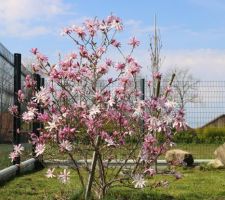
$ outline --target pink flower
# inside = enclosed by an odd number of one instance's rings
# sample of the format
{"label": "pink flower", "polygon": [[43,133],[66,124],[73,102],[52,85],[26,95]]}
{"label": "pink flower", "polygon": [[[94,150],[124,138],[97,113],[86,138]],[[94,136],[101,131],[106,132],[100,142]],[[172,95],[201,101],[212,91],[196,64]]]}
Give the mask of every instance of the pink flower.
{"label": "pink flower", "polygon": [[41,114],[43,113],[38,113],[38,120],[42,122],[48,122],[49,118],[49,117],[48,113],[45,113]]}
{"label": "pink flower", "polygon": [[161,75],[162,76],[159,72],[156,72],[153,74],[153,78],[156,79],[161,79]]}
{"label": "pink flower", "polygon": [[18,101],[20,102],[24,102],[25,98],[25,96],[23,92],[21,91],[23,90],[18,90],[18,94],[17,92],[18,96]]}
{"label": "pink flower", "polygon": [[9,158],[11,159],[11,163],[12,162],[20,155],[14,151],[9,154]]}
{"label": "pink flower", "polygon": [[112,66],[113,63],[111,59],[106,59],[106,65],[108,66]]}
{"label": "pink flower", "polygon": [[38,60],[41,62],[47,62],[48,61],[48,57],[47,57],[44,55],[40,53],[37,53],[36,55]]}
{"label": "pink flower", "polygon": [[25,79],[25,87],[28,88],[32,88],[35,84],[36,82],[32,79],[30,75],[27,75]]}
{"label": "pink flower", "polygon": [[51,178],[55,177],[54,173],[53,175],[55,168],[51,168],[53,169],[48,169],[46,173],[46,177],[49,178]]}
{"label": "pink flower", "polygon": [[156,171],[152,168],[151,167],[147,169],[143,172],[150,175],[151,176],[155,175]]}
{"label": "pink flower", "polygon": [[32,62],[31,67],[33,71],[34,72],[38,72],[40,68],[40,65],[35,63],[33,63]]}
{"label": "pink flower", "polygon": [[112,83],[113,82],[113,78],[109,78],[108,81],[108,83]]}
{"label": "pink flower", "polygon": [[62,36],[71,34],[72,30],[71,28],[64,28],[61,33]]}
{"label": "pink flower", "polygon": [[130,56],[129,55],[126,59],[127,62],[130,63],[134,62],[134,58],[133,58]]}
{"label": "pink flower", "polygon": [[31,122],[35,117],[37,110],[36,108],[28,107],[28,111],[23,113],[22,115],[22,119],[27,122]]}
{"label": "pink flower", "polygon": [[84,23],[89,33],[92,37],[95,36],[96,32],[96,30],[97,22],[94,20],[86,20],[85,23]]}
{"label": "pink flower", "polygon": [[108,68],[109,69],[107,65],[102,65],[97,68],[97,73],[104,74],[106,74],[108,72]]}
{"label": "pink flower", "polygon": [[69,60],[76,59],[77,58],[77,54],[75,53],[71,53],[69,57],[71,59]]}
{"label": "pink flower", "polygon": [[43,154],[45,150],[45,144],[42,144],[40,143],[36,145],[35,150],[36,157],[38,157],[38,156]]}
{"label": "pink flower", "polygon": [[140,41],[139,41],[134,37],[132,38],[131,38],[128,44],[132,46],[134,48],[140,45]]}
{"label": "pink flower", "polygon": [[123,29],[122,23],[120,18],[115,16],[110,16],[108,19],[108,23],[111,23],[111,27],[116,29],[118,31],[124,30]]}
{"label": "pink flower", "polygon": [[64,184],[68,183],[70,179],[70,172],[68,171],[67,173],[67,169],[64,169],[62,173],[61,171],[59,176],[58,174],[58,179]]}
{"label": "pink flower", "polygon": [[77,26],[79,27],[73,26],[73,31],[77,33],[79,37],[84,38],[86,34],[83,27]]}
{"label": "pink flower", "polygon": [[80,53],[81,57],[86,57],[87,58],[88,57],[88,53],[84,46],[81,46],[80,49]]}
{"label": "pink flower", "polygon": [[32,52],[35,56],[38,52],[38,49],[36,48],[32,48],[31,50],[31,54]]}
{"label": "pink flower", "polygon": [[14,105],[12,106],[11,106],[8,108],[9,112],[13,115],[17,115],[18,113],[18,106]]}
{"label": "pink flower", "polygon": [[134,61],[128,69],[128,72],[133,75],[140,72],[140,65],[139,65],[135,62]]}
{"label": "pink flower", "polygon": [[119,70],[123,70],[125,67],[126,66],[125,63],[120,63],[120,62],[116,64],[116,69]]}
{"label": "pink flower", "polygon": [[121,47],[121,43],[117,41],[114,39],[113,40],[112,38],[111,43],[113,46],[119,48],[117,47]]}

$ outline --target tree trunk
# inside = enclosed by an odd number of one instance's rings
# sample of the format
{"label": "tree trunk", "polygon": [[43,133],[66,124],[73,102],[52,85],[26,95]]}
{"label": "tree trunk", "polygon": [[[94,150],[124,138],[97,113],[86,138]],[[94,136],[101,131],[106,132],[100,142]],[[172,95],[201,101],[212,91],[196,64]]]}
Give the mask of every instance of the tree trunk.
{"label": "tree trunk", "polygon": [[98,150],[97,150],[100,143],[100,136],[97,136],[96,141],[96,148],[93,154],[91,169],[89,174],[88,181],[85,193],[85,200],[88,200],[90,197],[92,186],[94,178],[95,170],[98,157]]}

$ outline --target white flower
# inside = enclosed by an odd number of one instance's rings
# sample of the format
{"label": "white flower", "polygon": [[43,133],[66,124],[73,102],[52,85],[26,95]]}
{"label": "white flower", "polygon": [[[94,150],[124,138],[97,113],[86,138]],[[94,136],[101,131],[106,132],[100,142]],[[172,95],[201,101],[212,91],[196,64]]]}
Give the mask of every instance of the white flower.
{"label": "white flower", "polygon": [[69,182],[70,177],[70,173],[68,170],[68,173],[66,169],[64,169],[64,171],[59,174],[61,175],[58,175],[58,179],[64,184],[67,184],[65,183]]}
{"label": "white flower", "polygon": [[168,125],[172,123],[173,122],[173,118],[170,116],[167,115],[163,116],[163,121]]}
{"label": "white flower", "polygon": [[33,100],[37,103],[43,102],[41,103],[45,104],[48,103],[49,98],[48,94],[48,90],[46,88],[42,87],[41,86],[40,91],[36,92],[35,97],[34,95]]}
{"label": "white flower", "polygon": [[134,187],[137,188],[143,188],[144,187],[146,182],[143,177],[143,175],[137,174],[133,177],[133,182],[131,182],[135,184]]}
{"label": "white flower", "polygon": [[54,122],[48,122],[48,124],[49,126],[44,127],[47,129],[49,129],[49,131],[53,131],[52,130],[57,128],[56,122],[52,121]]}
{"label": "white flower", "polygon": [[97,105],[93,105],[91,109],[90,110],[89,114],[91,117],[96,115],[97,114],[101,112],[99,108],[99,105],[95,106]]}
{"label": "white flower", "polygon": [[61,121],[61,117],[54,114],[52,117],[52,119],[53,117],[52,122],[48,122],[48,124],[49,126],[44,127],[47,129],[49,129],[49,131],[53,131],[52,130],[57,128],[57,122],[58,124],[60,119]]}
{"label": "white flower", "polygon": [[99,25],[99,29],[102,31],[104,31],[109,27],[107,25],[102,23],[102,24]]}
{"label": "white flower", "polygon": [[35,150],[36,157],[37,157],[42,154],[44,153],[45,149],[45,144],[37,144]]}
{"label": "white flower", "polygon": [[24,152],[24,147],[20,144],[18,145],[14,145],[14,152],[19,155],[20,153],[21,155],[23,150]]}
{"label": "white flower", "polygon": [[54,173],[53,175],[55,168],[52,169],[48,169],[46,173],[46,177],[48,178],[52,178],[55,177]]}
{"label": "white flower", "polygon": [[107,141],[107,146],[116,146],[116,145],[112,138],[105,139],[106,143]]}
{"label": "white flower", "polygon": [[165,105],[168,109],[172,109],[176,107],[177,105],[177,103],[173,101],[169,101],[169,99],[165,104]]}
{"label": "white flower", "polygon": [[113,98],[110,98],[110,99],[107,103],[109,107],[112,107],[115,103],[115,102]]}
{"label": "white flower", "polygon": [[72,151],[72,147],[71,143],[67,140],[63,140],[61,144],[60,143],[61,150],[63,150]]}
{"label": "white flower", "polygon": [[140,117],[141,116],[143,112],[141,108],[142,107],[137,107],[137,109],[136,107],[132,116],[135,117]]}
{"label": "white flower", "polygon": [[134,110],[133,117],[140,117],[143,113],[143,109],[142,109],[144,105],[144,101],[138,101],[137,104],[137,106]]}
{"label": "white flower", "polygon": [[22,119],[27,122],[32,121],[34,119],[35,115],[35,114],[38,110],[37,109],[32,107],[28,107],[28,111],[23,113],[22,115]]}

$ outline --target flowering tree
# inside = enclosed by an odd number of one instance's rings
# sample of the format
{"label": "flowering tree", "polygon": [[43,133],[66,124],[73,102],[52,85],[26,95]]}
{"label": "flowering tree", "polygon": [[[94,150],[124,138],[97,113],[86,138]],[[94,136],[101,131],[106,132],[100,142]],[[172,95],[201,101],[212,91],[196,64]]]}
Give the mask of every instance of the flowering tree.
{"label": "flowering tree", "polygon": [[[140,100],[141,93],[136,86],[136,78],[140,70],[140,66],[132,56],[133,50],[141,44],[134,36],[128,43],[131,52],[126,55],[121,51],[121,44],[116,38],[117,33],[123,30],[122,21],[117,16],[110,16],[103,20],[86,20],[82,26],[72,26],[63,30],[63,35],[68,36],[76,47],[75,51],[60,59],[58,63],[51,65],[46,57],[36,47],[31,50],[38,61],[32,66],[34,72],[46,77],[48,84],[37,91],[36,82],[28,75],[25,82],[26,87],[33,91],[33,97],[29,99],[20,91],[18,91],[18,98],[20,102],[26,104],[27,110],[20,116],[26,123],[39,122],[44,125],[39,130],[39,136],[30,133],[32,143],[36,145],[35,152],[37,159],[43,155],[47,146],[55,146],[60,153],[66,154],[73,164],[73,169],[77,172],[81,185],[85,192],[85,199],[89,199],[90,195],[103,198],[109,188],[117,183],[133,184],[135,188],[141,188],[148,185],[145,178],[153,176],[155,172],[152,166],[156,159],[169,148],[173,136],[176,130],[185,126],[183,111],[176,110],[175,103],[167,99],[170,89],[169,84],[166,90],[157,95],[145,100]],[[70,172],[66,168],[57,176],[62,183],[67,183],[70,178]],[[19,144],[10,155],[12,160],[22,153],[23,147]],[[122,57],[117,60],[112,60],[109,51],[118,51]],[[54,169],[48,169],[46,177],[51,178],[56,176]],[[127,169],[127,163],[133,160],[135,165],[134,169]],[[13,114],[18,115],[17,108],[13,106],[9,109]],[[160,83],[161,74],[156,74],[155,78]],[[159,142],[157,135],[164,139]],[[118,163],[120,164],[113,167],[111,163]],[[88,162],[92,155],[91,166]],[[79,165],[78,160],[82,160],[83,164]],[[109,76],[111,70],[113,77]],[[103,78],[108,80],[103,82]]]}

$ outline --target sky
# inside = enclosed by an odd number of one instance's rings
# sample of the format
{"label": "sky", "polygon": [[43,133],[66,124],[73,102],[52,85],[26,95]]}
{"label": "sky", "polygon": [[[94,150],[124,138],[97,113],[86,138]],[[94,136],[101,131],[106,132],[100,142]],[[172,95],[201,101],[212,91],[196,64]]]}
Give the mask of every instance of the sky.
{"label": "sky", "polygon": [[52,62],[55,62],[59,52],[63,52],[72,51],[73,46],[69,39],[61,36],[60,33],[63,28],[75,24],[81,24],[85,19],[95,17],[104,18],[112,13],[120,17],[123,21],[124,27],[124,31],[120,36],[123,41],[128,41],[130,37],[135,36],[141,41],[141,45],[136,51],[135,55],[143,67],[143,74],[148,73],[146,66],[150,65],[149,60],[149,39],[153,32],[154,15],[157,15],[157,25],[160,31],[161,39],[163,45],[161,54],[163,63],[161,67],[162,71],[166,71],[171,68],[175,67],[184,68],[189,68],[191,73],[199,80],[225,80],[225,1],[223,0],[120,0],[18,0],[0,0],[0,42],[8,48],[12,52],[22,53],[23,58],[31,58],[30,49],[35,46],[42,52],[48,56]]}

